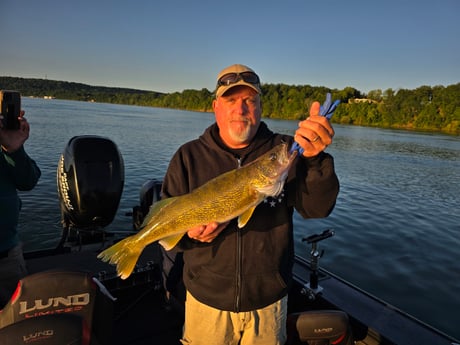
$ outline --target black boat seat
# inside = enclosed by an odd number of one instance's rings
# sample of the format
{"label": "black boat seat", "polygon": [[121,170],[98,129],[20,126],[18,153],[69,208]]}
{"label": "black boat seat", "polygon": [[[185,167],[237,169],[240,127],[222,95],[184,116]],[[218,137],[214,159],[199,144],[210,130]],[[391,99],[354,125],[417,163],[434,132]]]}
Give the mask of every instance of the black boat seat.
{"label": "black boat seat", "polygon": [[0,339],[2,345],[20,345],[24,344],[43,345],[65,345],[69,344],[76,345],[89,345],[89,334],[81,316],[72,314],[55,314],[53,315],[45,315],[40,317],[25,319],[0,329]]}
{"label": "black boat seat", "polygon": [[341,311],[333,310],[322,310],[318,311],[308,311],[290,314],[288,315],[287,326],[288,339],[285,345],[353,345],[353,339],[347,314]]}
{"label": "black boat seat", "polygon": [[[84,340],[84,334],[87,334],[88,342],[81,344],[96,345],[110,344],[110,337],[112,329],[113,305],[113,298],[101,283],[85,272],[55,271],[46,271],[27,276],[19,281],[17,289],[0,314],[0,331],[2,331],[2,337],[14,337],[29,329],[37,328],[46,331],[47,325],[51,325],[49,316],[54,316],[58,319],[63,318],[59,322],[67,328],[74,328],[75,332],[81,332],[82,340]],[[78,316],[77,319],[68,315]],[[32,334],[26,332],[26,336]]]}

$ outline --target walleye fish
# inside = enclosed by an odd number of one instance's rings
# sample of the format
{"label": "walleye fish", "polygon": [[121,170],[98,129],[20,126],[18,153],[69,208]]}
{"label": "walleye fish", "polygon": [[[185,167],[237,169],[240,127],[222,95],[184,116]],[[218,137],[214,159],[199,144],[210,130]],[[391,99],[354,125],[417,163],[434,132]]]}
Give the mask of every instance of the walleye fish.
{"label": "walleye fish", "polygon": [[287,143],[282,143],[247,165],[220,175],[187,194],[162,200],[152,205],[141,226],[141,230],[137,234],[127,237],[99,254],[98,258],[117,266],[117,273],[123,279],[128,278],[145,246],[157,241],[167,250],[172,249],[189,229],[212,222],[224,223],[238,216],[238,228],[243,227],[250,219],[256,206],[269,196],[276,196],[282,191],[289,169],[298,152],[289,153]]}

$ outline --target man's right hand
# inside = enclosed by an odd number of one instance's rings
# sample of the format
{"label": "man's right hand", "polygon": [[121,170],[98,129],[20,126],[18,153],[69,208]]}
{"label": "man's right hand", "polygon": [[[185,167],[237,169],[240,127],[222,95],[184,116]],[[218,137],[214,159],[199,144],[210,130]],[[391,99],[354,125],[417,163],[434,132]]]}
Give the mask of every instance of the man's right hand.
{"label": "man's right hand", "polygon": [[187,234],[190,238],[198,241],[205,242],[209,243],[213,241],[219,234],[229,223],[229,222],[219,224],[216,222],[212,222],[206,225],[202,225],[189,229]]}

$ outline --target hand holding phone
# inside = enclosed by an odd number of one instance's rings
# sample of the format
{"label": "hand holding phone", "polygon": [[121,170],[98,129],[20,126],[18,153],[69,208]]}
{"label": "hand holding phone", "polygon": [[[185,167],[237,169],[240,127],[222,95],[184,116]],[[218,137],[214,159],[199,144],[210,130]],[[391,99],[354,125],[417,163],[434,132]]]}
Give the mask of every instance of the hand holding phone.
{"label": "hand holding phone", "polygon": [[2,125],[4,130],[16,130],[20,128],[19,119],[21,108],[21,97],[19,92],[15,91],[0,90],[0,115],[4,118],[0,121],[2,121]]}

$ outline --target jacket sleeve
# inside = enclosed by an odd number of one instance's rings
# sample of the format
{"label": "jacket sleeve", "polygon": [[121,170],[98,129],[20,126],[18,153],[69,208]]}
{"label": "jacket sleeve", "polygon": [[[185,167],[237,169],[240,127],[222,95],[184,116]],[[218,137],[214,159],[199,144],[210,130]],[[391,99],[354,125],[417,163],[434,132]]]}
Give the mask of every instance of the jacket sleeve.
{"label": "jacket sleeve", "polygon": [[41,175],[41,172],[35,161],[30,158],[25,151],[22,146],[20,149],[12,153],[3,152],[6,162],[7,162],[6,167],[16,188],[21,191],[27,191],[33,189],[37,183]]}
{"label": "jacket sleeve", "polygon": [[333,157],[326,153],[322,152],[318,156],[310,158],[305,158],[301,157],[296,167],[296,197],[295,206],[297,211],[305,218],[318,218],[327,217],[332,211],[335,205],[337,196],[339,191],[339,182],[335,172]]}

